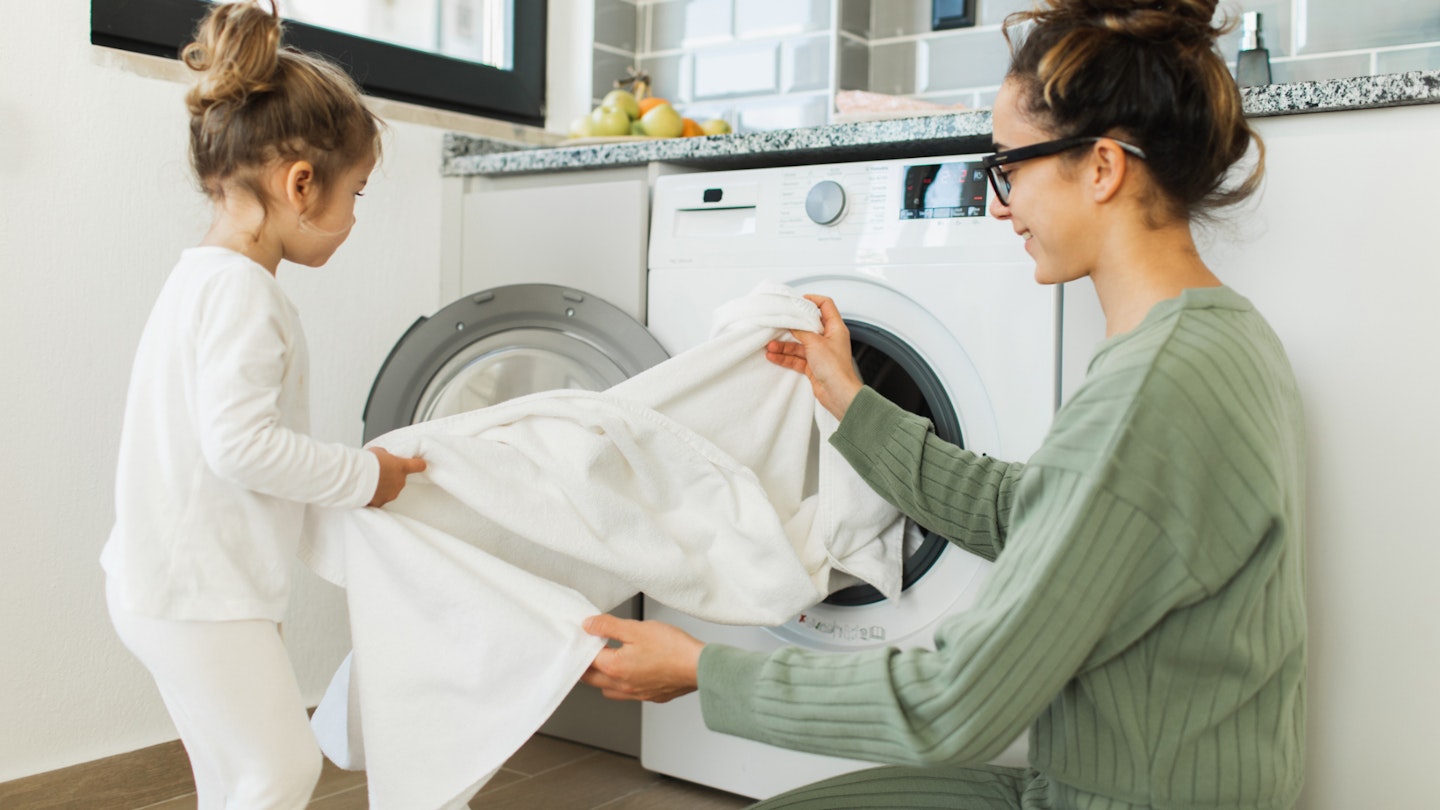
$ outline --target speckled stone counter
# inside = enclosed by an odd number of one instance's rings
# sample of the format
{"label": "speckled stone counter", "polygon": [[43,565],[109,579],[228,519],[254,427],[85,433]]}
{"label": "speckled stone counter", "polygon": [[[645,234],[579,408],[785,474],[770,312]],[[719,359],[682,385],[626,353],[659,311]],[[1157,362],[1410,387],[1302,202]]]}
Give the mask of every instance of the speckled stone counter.
{"label": "speckled stone counter", "polygon": [[[443,172],[446,176],[501,175],[643,165],[656,161],[714,170],[899,158],[986,151],[990,148],[990,113],[986,109],[939,116],[927,116],[722,136],[625,141],[597,144],[536,147],[456,134],[445,136]],[[1440,71],[1420,71],[1388,75],[1248,88],[1242,90],[1247,116],[1260,117],[1434,103],[1440,103]]]}

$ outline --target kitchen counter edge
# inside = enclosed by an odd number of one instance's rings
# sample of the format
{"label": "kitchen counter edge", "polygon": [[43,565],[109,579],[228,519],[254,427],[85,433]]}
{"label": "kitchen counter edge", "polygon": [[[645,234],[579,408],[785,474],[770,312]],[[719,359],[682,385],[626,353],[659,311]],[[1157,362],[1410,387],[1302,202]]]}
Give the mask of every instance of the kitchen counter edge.
{"label": "kitchen counter edge", "polygon": [[[973,110],[953,114],[846,123],[783,130],[715,136],[537,147],[489,138],[450,133],[444,137],[443,176],[504,175],[644,165],[656,161],[712,170],[915,157],[989,151],[991,122],[989,110]],[[1440,103],[1440,70],[1242,88],[1243,106],[1249,118]]]}

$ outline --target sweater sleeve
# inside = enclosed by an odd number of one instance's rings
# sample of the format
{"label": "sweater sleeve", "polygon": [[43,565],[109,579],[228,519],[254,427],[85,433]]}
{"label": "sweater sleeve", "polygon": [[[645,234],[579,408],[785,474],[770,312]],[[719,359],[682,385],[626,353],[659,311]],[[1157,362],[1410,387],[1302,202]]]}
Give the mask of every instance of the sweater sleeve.
{"label": "sweater sleeve", "polygon": [[248,271],[218,273],[205,287],[195,314],[196,415],[204,458],[216,475],[246,489],[289,500],[333,507],[361,507],[370,501],[379,479],[379,460],[370,452],[336,443],[323,443],[284,425],[280,400],[288,366],[295,359],[287,335],[286,317],[267,281]]}
{"label": "sweater sleeve", "polygon": [[912,764],[985,762],[997,755],[1025,729],[1074,676],[1121,652],[1175,605],[1199,598],[1203,591],[1152,521],[1078,472],[1031,466],[1017,491],[1011,539],[973,609],[947,618],[935,633],[935,649],[886,649],[839,655],[789,648],[766,655],[710,645],[701,654],[699,684],[704,720],[712,729],[790,748],[881,762]]}
{"label": "sweater sleeve", "polygon": [[904,410],[866,386],[854,400],[830,442],[872,488],[913,520],[985,559],[995,560],[1004,545],[1009,528],[1011,507],[1024,464],[991,459],[937,438],[928,421]]}

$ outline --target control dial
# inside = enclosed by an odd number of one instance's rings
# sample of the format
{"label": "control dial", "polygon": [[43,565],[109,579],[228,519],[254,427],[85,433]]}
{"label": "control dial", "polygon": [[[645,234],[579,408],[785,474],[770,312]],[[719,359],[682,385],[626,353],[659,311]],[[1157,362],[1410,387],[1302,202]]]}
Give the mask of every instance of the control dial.
{"label": "control dial", "polygon": [[817,224],[826,226],[834,224],[844,212],[846,201],[844,189],[837,181],[825,180],[814,185],[808,193],[805,204],[806,214]]}

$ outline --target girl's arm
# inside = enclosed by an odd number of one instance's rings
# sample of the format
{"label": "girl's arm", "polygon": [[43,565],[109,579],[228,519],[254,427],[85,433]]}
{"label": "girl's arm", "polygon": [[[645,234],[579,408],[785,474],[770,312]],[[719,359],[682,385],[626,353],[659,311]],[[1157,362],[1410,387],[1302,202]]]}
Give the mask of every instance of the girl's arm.
{"label": "girl's arm", "polygon": [[290,427],[308,414],[291,412],[305,404],[285,399],[284,380],[296,355],[287,308],[275,283],[259,269],[243,268],[219,272],[206,286],[198,302],[194,324],[196,379],[194,409],[204,457],[215,474],[247,489],[286,499],[325,506],[364,507],[375,496],[381,465],[375,454],[337,443],[320,442]]}

